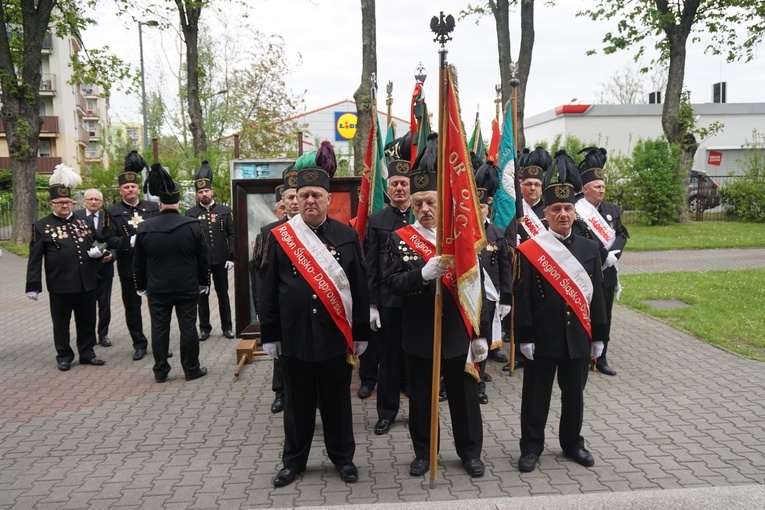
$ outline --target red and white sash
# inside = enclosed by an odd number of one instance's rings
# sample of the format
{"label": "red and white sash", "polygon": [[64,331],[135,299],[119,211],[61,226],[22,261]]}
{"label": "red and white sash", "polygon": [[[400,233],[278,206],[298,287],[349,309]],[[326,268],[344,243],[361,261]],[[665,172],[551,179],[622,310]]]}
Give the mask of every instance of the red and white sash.
{"label": "red and white sash", "polygon": [[271,233],[300,273],[322,302],[337,326],[343,334],[351,352],[353,352],[352,319],[352,299],[349,281],[343,269],[324,244],[305,223],[299,214],[286,222],[273,228]]}
{"label": "red and white sash", "polygon": [[521,220],[521,224],[531,239],[540,233],[546,231],[544,226],[541,221],[533,210],[531,206],[527,204],[525,200],[522,201],[524,216]]}
{"label": "red and white sash", "polygon": [[597,208],[585,199],[581,199],[576,202],[576,212],[583,220],[605,247],[608,251],[612,246],[616,237],[615,231],[602,216],[598,211]]}
{"label": "red and white sash", "polygon": [[521,244],[517,248],[552,286],[566,302],[580,321],[591,340],[592,338],[590,311],[589,306],[593,293],[593,284],[586,270],[576,258],[569,251],[564,244],[548,231],[545,231]]}

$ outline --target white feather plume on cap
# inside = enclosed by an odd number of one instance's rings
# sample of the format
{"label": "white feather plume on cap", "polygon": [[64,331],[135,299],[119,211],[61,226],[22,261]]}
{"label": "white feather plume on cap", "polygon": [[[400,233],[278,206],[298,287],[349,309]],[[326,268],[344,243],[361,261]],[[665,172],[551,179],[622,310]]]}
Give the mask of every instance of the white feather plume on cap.
{"label": "white feather plume on cap", "polygon": [[72,168],[62,164],[57,164],[52,175],[51,176],[49,181],[50,185],[63,185],[71,189],[82,183],[82,179]]}

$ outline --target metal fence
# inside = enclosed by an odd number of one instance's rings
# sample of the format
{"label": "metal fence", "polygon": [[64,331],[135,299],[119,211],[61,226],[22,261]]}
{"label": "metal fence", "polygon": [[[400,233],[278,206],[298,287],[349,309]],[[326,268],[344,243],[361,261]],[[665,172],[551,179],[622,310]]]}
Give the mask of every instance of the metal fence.
{"label": "metal fence", "polygon": [[[722,189],[744,176],[727,176],[707,176],[706,181],[699,179],[694,179],[685,186],[685,200],[688,207],[690,219],[694,221],[735,221],[739,219],[731,214],[728,207],[722,203]],[[626,223],[639,223],[641,212],[622,206],[622,220]],[[620,204],[633,202],[629,198],[622,196],[616,201]]]}

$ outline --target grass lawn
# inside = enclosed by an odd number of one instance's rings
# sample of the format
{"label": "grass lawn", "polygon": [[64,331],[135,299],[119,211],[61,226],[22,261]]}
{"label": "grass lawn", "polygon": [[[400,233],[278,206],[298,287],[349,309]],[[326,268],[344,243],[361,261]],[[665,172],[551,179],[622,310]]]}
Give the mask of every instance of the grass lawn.
{"label": "grass lawn", "polygon": [[13,243],[5,241],[7,242],[0,242],[0,248],[9,252],[23,257],[28,258],[29,254],[29,244],[21,245],[17,245]]}
{"label": "grass lawn", "polygon": [[626,226],[630,235],[626,250],[636,251],[647,250],[703,249],[730,248],[765,247],[765,224],[737,222],[718,222],[707,221],[703,222],[680,223],[663,226],[646,226],[630,224]]}
{"label": "grass lawn", "polygon": [[[663,320],[700,338],[745,356],[765,360],[765,268],[756,270],[714,271],[699,273],[682,272],[655,274],[623,275],[619,277],[624,288],[619,303],[647,313]],[[692,306],[671,310],[660,310],[641,302],[648,299],[677,299]]]}

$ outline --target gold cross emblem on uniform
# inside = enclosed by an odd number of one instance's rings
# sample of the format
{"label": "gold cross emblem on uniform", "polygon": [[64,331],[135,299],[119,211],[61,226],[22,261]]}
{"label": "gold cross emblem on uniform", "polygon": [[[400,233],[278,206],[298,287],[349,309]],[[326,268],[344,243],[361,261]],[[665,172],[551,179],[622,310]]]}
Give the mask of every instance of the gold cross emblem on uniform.
{"label": "gold cross emblem on uniform", "polygon": [[132,225],[133,227],[137,229],[139,224],[144,220],[141,215],[140,216],[137,212],[133,212],[133,216],[129,221]]}

